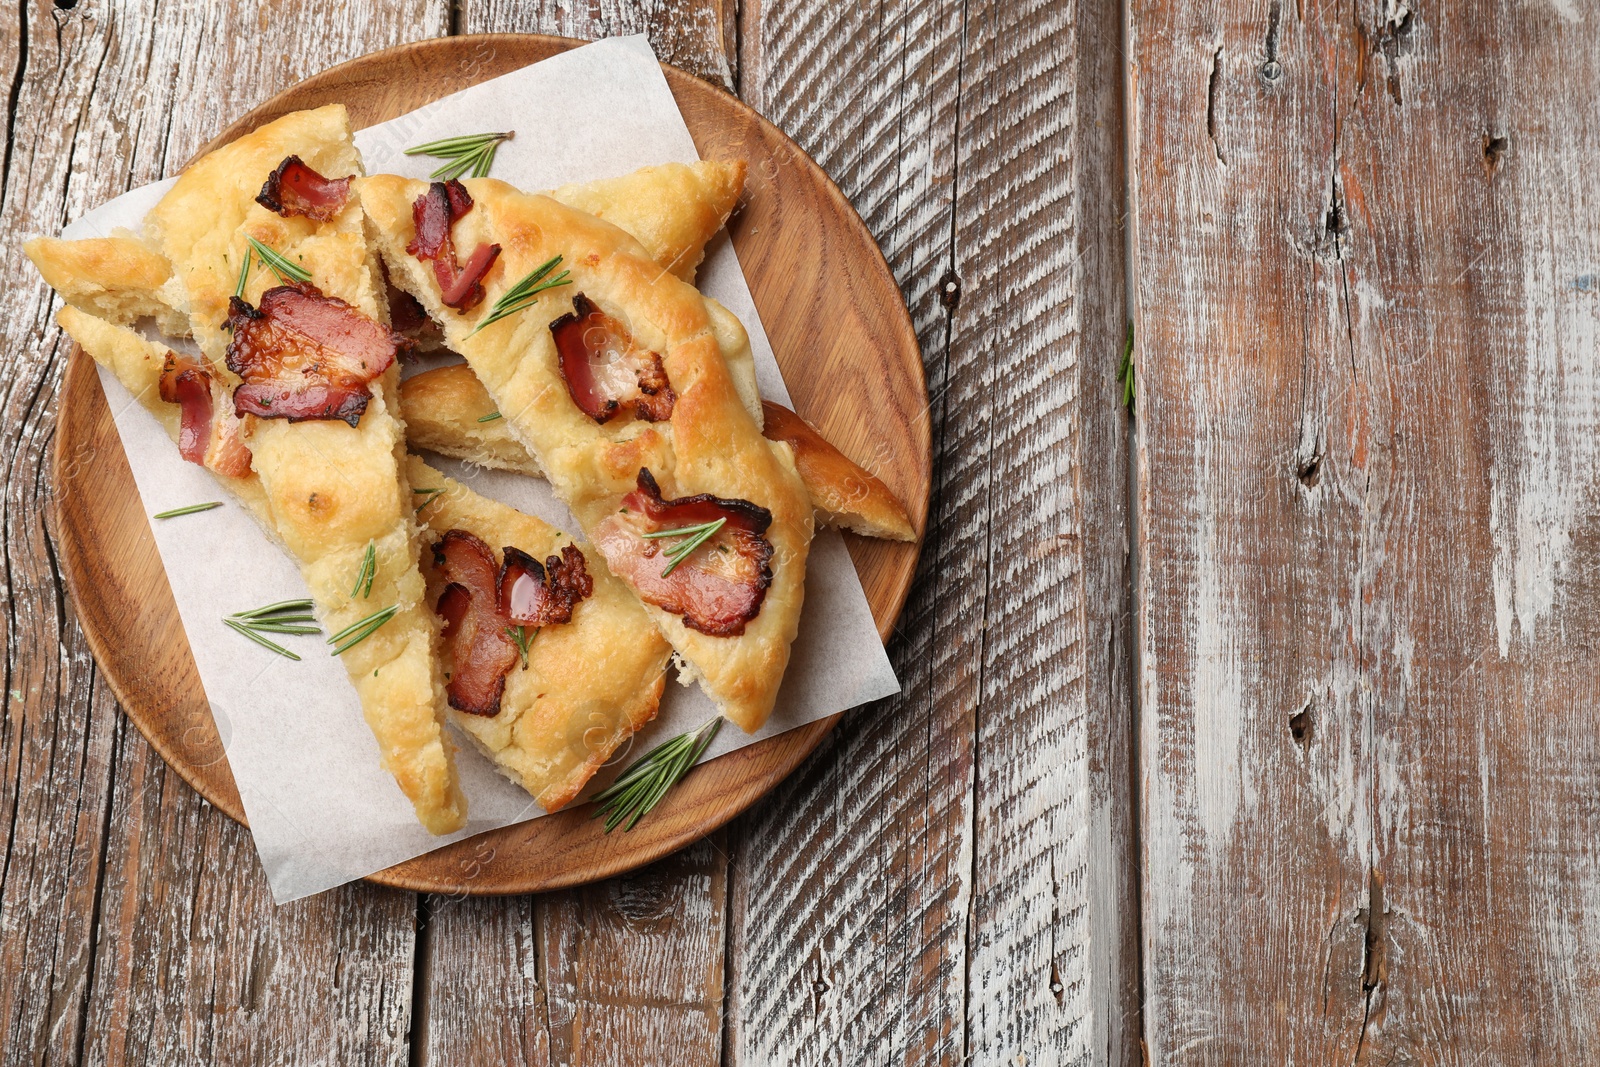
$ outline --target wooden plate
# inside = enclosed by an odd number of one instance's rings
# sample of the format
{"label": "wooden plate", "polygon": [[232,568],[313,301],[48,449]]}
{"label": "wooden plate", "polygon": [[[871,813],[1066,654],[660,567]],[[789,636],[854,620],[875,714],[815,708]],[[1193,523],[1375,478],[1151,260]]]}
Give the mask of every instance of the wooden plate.
{"label": "wooden plate", "polygon": [[[703,157],[744,158],[751,164],[746,204],[731,226],[732,236],[798,411],[846,453],[879,475],[903,499],[921,532],[931,487],[926,384],[916,338],[895,280],[865,225],[827,175],[786,136],[733,96],[665,64],[664,72]],[[91,360],[77,351],[65,375],[54,458],[63,569],[90,647],[128,716],[172,768],[219,809],[243,823],[243,810],[130,471]],[[478,894],[517,893],[581,884],[642,865],[705,835],[741,812],[790,772],[834,726],[835,716],[739,750],[696,769],[635,831],[605,835],[585,806],[470,838],[380,872],[370,880],[417,891]],[[535,35],[486,35],[433,40],[382,51],[331,69],[283,91],[229,127],[203,153],[292,110],[343,102],[358,128],[384,121],[453,92],[584,43]],[[846,538],[881,632],[886,640],[908,592],[920,546]],[[823,277],[850,280],[824,288]]]}

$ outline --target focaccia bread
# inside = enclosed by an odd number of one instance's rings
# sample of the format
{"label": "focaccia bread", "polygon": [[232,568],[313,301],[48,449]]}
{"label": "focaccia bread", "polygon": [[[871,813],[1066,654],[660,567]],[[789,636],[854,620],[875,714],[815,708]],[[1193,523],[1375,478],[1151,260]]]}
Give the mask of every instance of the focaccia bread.
{"label": "focaccia bread", "polygon": [[[361,172],[344,107],[333,105],[283,117],[200,159],[183,174],[147,218],[146,246],[157,248],[173,268],[161,295],[186,314],[204,361],[169,363],[157,385],[179,402],[179,441],[184,457],[205,463],[229,488],[258,495],[253,511],[299,563],[325,631],[335,635],[387,614],[386,621],[340,654],[388,768],[427,829],[438,834],[460,829],[467,815],[444,725],[445,693],[435,654],[439,631],[419,566],[420,530],[406,470],[404,432],[398,413],[398,338],[389,331],[375,260],[367,250],[361,207],[343,180]],[[135,393],[148,396],[150,351],[137,351],[132,339],[68,318],[86,352],[114,370]],[[275,269],[255,260],[238,301],[233,297],[251,247],[249,237],[306,280],[286,284]],[[263,207],[270,188],[287,203]]]}
{"label": "focaccia bread", "polygon": [[[619,228],[544,196],[525,194],[493,178],[431,184],[380,174],[357,184],[391,279],[423,304],[484,384],[512,431],[529,450],[615,574],[632,588],[679,656],[681,676],[697,679],[725,716],[752,732],[769,716],[790,655],[804,594],[804,570],[813,528],[810,502],[787,447],[766,441],[741,399],[719,347],[711,312],[696,290],[657,265],[645,248]],[[532,294],[515,312],[486,321],[506,293],[534,289],[533,277],[562,283]],[[681,534],[676,530],[707,532],[709,541]]]}
{"label": "focaccia bread", "polygon": [[[484,466],[542,477],[536,461],[498,416],[493,400],[466,364],[453,364],[416,374],[401,383],[401,405],[410,445]],[[849,459],[790,409],[766,400],[763,436],[790,444],[801,477],[812,500],[819,525],[834,526],[870,537],[914,542],[916,533],[903,506],[883,482]]]}
{"label": "focaccia bread", "polygon": [[72,240],[38,237],[25,242],[24,250],[46,281],[70,305],[115,324],[130,325],[142,319],[152,319],[163,333],[180,337],[188,334],[187,317],[172,305],[172,268],[166,258],[132,235]]}
{"label": "focaccia bread", "polygon": [[[742,195],[746,171],[744,160],[720,161],[703,160],[690,165],[675,163],[642,168],[626,175],[564,186],[547,194],[561,202],[601,218],[637,239],[653,261],[692,284],[708,243],[726,223]],[[746,330],[718,301],[705,297],[714,332],[741,399],[759,426],[763,417],[753,357]]]}
{"label": "focaccia bread", "polygon": [[674,163],[647,167],[623,176],[563,186],[548,194],[562,203],[605,220],[634,236],[657,262],[683,280],[692,283],[710,237],[721,229],[737,205],[745,184],[746,166],[744,160],[701,160],[692,164]]}
{"label": "focaccia bread", "polygon": [[[502,772],[533,795],[547,812],[570,803],[619,746],[656,715],[672,650],[625,586],[610,574],[598,552],[574,542],[543,521],[482,496],[412,456],[408,466],[413,485],[432,492],[423,507],[430,543],[437,545],[454,531],[472,535],[491,553],[490,562],[503,569],[519,550],[550,571],[562,566],[563,550],[581,553],[593,591],[572,605],[570,620],[514,635],[486,654],[509,657],[489,666],[482,651],[467,667],[502,674],[503,684],[496,709],[451,710],[451,719]],[[430,603],[439,604],[449,584],[444,562],[431,551],[424,555]],[[465,635],[446,633],[446,665],[458,673],[468,656],[453,656],[453,644]],[[526,644],[526,659],[516,656],[518,637]],[[496,621],[509,631],[514,621],[505,617]],[[486,637],[493,646],[502,635],[490,632]],[[475,590],[491,599],[495,591]]]}

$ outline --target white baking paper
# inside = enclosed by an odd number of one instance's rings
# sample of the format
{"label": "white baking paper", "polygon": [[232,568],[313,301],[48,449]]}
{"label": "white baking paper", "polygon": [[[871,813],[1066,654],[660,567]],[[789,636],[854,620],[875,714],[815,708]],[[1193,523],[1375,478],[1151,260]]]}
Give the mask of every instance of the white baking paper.
{"label": "white baking paper", "polygon": [[[227,500],[223,509],[150,523],[275,900],[280,904],[334,887],[465,837],[544,813],[463,739],[456,757],[471,813],[467,829],[448,837],[433,837],[416,823],[411,806],[384,770],[344,670],[317,637],[280,638],[304,657],[295,663],[258,647],[222,626],[222,615],[308,594],[296,566],[202,468],[183,461],[159,424],[103,369],[102,382],[147,515],[203,501]],[[498,150],[494,175],[529,190],[621,174],[645,165],[699,158],[647,39],[641,36],[597,42],[474,87],[356,135],[368,171],[426,177],[438,161],[402,155],[405,146],[490,127],[520,131]],[[841,537],[823,530],[812,545],[802,625],[777,707],[766,727],[753,738],[726,724],[709,752],[712,757],[899,690]],[[733,249],[724,236],[710,251],[699,275],[700,287],[735,313],[749,330],[763,395],[787,402],[787,392]],[[542,481],[429,457],[450,475],[489,495],[571,531],[578,527]],[[699,689],[670,685],[659,716],[596,782],[605,781],[634,754],[706,721],[715,711]],[[64,237],[80,238],[140,227],[144,215],[172,183],[170,179],[121,196],[67,227]]]}

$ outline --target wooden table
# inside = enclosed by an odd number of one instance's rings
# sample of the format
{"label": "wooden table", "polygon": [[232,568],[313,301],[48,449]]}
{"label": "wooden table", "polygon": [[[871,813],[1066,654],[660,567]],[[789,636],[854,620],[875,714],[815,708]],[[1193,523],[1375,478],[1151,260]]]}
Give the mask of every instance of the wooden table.
{"label": "wooden table", "polygon": [[[1600,1042],[1600,673],[1600,198],[1590,173],[1600,139],[1600,21],[1576,2],[1447,6],[1053,0],[540,2],[393,0],[370,4],[20,0],[0,49],[10,91],[0,234],[10,274],[0,296],[6,690],[0,882],[0,1055],[6,1063],[1140,1064],[1580,1064]],[[930,383],[936,482],[925,558],[891,651],[906,693],[853,714],[789,782],[723,832],[632,877],[534,898],[445,900],[357,885],[274,909],[247,835],[176,779],[121,717],[91,661],[59,582],[46,473],[64,345],[47,288],[21,262],[20,243],[176,166],[229,121],[293,79],[403,40],[486,31],[649,35],[663,58],[735,91],[797,139],[841,185],[882,244],[919,329]],[[1130,420],[1116,374],[1129,318],[1137,324],[1138,415]]]}

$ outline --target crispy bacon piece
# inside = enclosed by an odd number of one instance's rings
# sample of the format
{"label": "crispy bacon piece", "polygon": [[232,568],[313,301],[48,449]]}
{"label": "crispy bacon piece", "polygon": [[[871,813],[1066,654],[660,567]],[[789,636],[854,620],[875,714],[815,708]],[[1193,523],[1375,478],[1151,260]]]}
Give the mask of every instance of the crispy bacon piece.
{"label": "crispy bacon piece", "polygon": [[407,247],[407,252],[420,261],[432,263],[445,305],[464,312],[484,300],[485,291],[481,283],[502,250],[498,244],[479,243],[464,267],[458,265],[450,227],[474,207],[471,196],[459,181],[453,179],[447,182],[433,182],[427,191],[413,203],[414,237]]}
{"label": "crispy bacon piece", "polygon": [[[771,521],[770,511],[743,499],[725,499],[706,494],[664,501],[650,470],[640,469],[636,490],[623,498],[621,510],[595,527],[594,540],[613,572],[629,581],[645,601],[682,617],[687,627],[712,636],[738,636],[758,613],[771,580],[772,544],[763,536]],[[645,538],[644,534],[696,526],[724,518],[725,523],[717,533],[674,568],[665,554],[672,546],[673,538]]]}
{"label": "crispy bacon piece", "polygon": [[289,284],[266,290],[257,309],[238,297],[232,298],[227,322],[233,333],[225,355],[228,367],[245,380],[233,393],[235,414],[296,421],[341,419],[356,427],[371,397],[368,384],[391,366],[405,340],[342,300],[326,296],[310,284]]}
{"label": "crispy bacon piece", "polygon": [[459,529],[448,531],[434,547],[434,561],[447,584],[435,610],[447,621],[444,637],[453,668],[446,688],[450,706],[467,713],[489,716],[499,714],[506,676],[519,660],[519,649],[507,631],[509,626],[497,604],[497,570],[493,552],[484,541]]}
{"label": "crispy bacon piece", "polygon": [[507,676],[522,655],[510,632],[514,626],[541,627],[570,622],[575,604],[592,594],[593,586],[582,552],[574,545],[564,547],[560,556],[550,555],[543,565],[526,553],[508,545],[503,551],[505,562],[497,569],[493,552],[485,542],[464,530],[452,529],[434,546],[434,561],[446,584],[435,610],[447,622],[443,635],[453,666],[447,692],[451,706],[466,713],[493,716],[499,712]]}
{"label": "crispy bacon piece", "polygon": [[352,178],[328,179],[306,164],[296,155],[290,155],[270,174],[256,198],[257,203],[283,217],[303,216],[318,221],[328,221],[341,212],[347,201]]}
{"label": "crispy bacon piece", "polygon": [[227,477],[242,477],[250,473],[252,454],[240,437],[238,419],[217,403],[226,397],[219,395],[225,387],[216,381],[207,367],[191,359],[169,351],[158,384],[158,393],[163,401],[180,405],[179,449],[183,458]]}
{"label": "crispy bacon piece", "polygon": [[669,420],[676,400],[659,354],[638,346],[623,324],[601,310],[581,292],[573,298],[574,310],[552,322],[550,328],[558,350],[559,366],[573,400],[582,411],[600,423],[606,423],[628,404],[641,419],[652,422]]}
{"label": "crispy bacon piece", "polygon": [[213,417],[211,374],[201,365],[170,351],[165,359],[158,387],[160,398],[167,403],[178,404],[182,410],[178,444],[181,456],[189,462],[204,465],[206,453],[210,442]]}
{"label": "crispy bacon piece", "polygon": [[506,547],[499,582],[499,602],[510,625],[541,627],[569,622],[574,605],[593,593],[593,581],[587,571],[585,557],[575,544],[563,547],[561,555],[548,557],[542,566],[536,559],[513,547]]}

